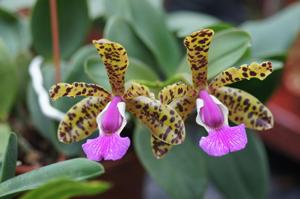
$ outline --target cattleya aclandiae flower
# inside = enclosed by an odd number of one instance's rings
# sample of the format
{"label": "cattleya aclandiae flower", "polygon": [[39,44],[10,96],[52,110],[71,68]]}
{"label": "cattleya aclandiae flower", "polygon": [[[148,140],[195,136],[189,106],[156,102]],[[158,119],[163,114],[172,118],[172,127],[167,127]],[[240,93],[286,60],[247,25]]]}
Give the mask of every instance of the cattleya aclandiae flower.
{"label": "cattleya aclandiae flower", "polygon": [[[197,112],[196,122],[205,128],[209,135],[201,138],[199,144],[202,149],[208,154],[212,156],[222,156],[229,153],[243,149],[247,143],[247,139],[245,127],[257,130],[265,130],[273,127],[273,117],[271,112],[257,99],[248,93],[239,89],[225,86],[245,79],[257,78],[261,80],[265,79],[272,71],[272,62],[252,63],[248,65],[243,65],[238,68],[234,67],[229,68],[219,74],[209,82],[207,81],[208,52],[214,32],[208,28],[203,30],[195,32],[185,38],[184,44],[187,49],[188,60],[192,74],[193,86],[182,83],[177,83],[166,87],[159,92],[160,101],[164,104],[168,104],[174,108],[181,116],[185,120],[189,113],[193,111],[196,106]],[[153,152],[156,157],[160,158],[170,150],[172,146],[152,136],[152,144]],[[232,127],[228,125],[228,117],[233,122],[240,125]]]}
{"label": "cattleya aclandiae flower", "polygon": [[122,158],[130,145],[130,141],[128,137],[121,137],[120,134],[126,124],[125,109],[126,109],[138,118],[151,130],[152,134],[155,138],[171,145],[181,144],[185,137],[185,130],[184,123],[179,114],[169,106],[165,105],[154,99],[148,88],[138,83],[132,82],[128,89],[125,89],[125,73],[128,66],[128,60],[127,53],[122,45],[105,39],[100,39],[93,42],[106,68],[112,90],[112,94],[97,84],[92,84],[81,82],[75,82],[71,84],[65,83],[59,83],[53,86],[50,90],[50,97],[55,100],[63,96],[71,97],[80,96],[86,96],[86,98],[76,104],[68,111],[58,127],[58,138],[61,142],[68,143],[81,140],[92,134],[98,127],[99,131],[99,136],[94,139],[88,139],[86,143],[82,145],[83,150],[89,159],[99,161],[103,159],[108,160],[116,160]]}

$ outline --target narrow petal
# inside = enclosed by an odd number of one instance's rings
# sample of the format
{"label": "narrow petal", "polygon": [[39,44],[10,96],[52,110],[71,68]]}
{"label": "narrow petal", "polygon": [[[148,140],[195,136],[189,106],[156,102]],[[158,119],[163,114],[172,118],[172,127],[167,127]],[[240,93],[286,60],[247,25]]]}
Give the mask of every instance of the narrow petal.
{"label": "narrow petal", "polygon": [[92,96],[109,98],[110,97],[110,93],[100,86],[96,84],[87,83],[81,82],[75,82],[71,84],[65,83],[60,83],[53,85],[49,91],[50,97],[54,100],[56,100],[61,97],[65,96],[69,97],[82,96]]}
{"label": "narrow petal", "polygon": [[262,80],[266,78],[272,71],[272,63],[270,62],[264,62],[260,64],[254,62],[249,65],[246,64],[241,66],[238,68],[233,67],[229,68],[218,75],[210,82],[210,87],[215,88],[220,87],[240,81],[245,79],[250,80],[248,79],[256,78]]}
{"label": "narrow petal", "polygon": [[242,124],[234,127],[230,127],[226,125],[219,129],[210,131],[208,136],[206,137],[202,137],[199,143],[199,145],[208,155],[215,156],[222,156],[228,154],[228,153],[238,151],[244,149],[247,143],[247,137],[244,124]]}
{"label": "narrow petal", "polygon": [[82,145],[83,150],[86,155],[88,159],[96,161],[101,161],[102,159],[107,160],[117,160],[123,157],[126,153],[130,145],[130,140],[128,137],[122,138],[119,134],[115,133],[114,134],[108,135],[101,135],[97,138],[93,139],[88,139],[86,143]]}
{"label": "narrow petal", "polygon": [[59,141],[66,143],[70,143],[81,140],[85,138],[95,131],[97,127],[96,118],[98,114],[102,111],[108,102],[107,98],[93,97],[87,97],[76,104],[68,111],[63,119],[60,123],[58,129],[58,134],[57,134]]}
{"label": "narrow petal", "polygon": [[195,107],[195,103],[197,96],[197,91],[194,90],[192,86],[181,83],[176,83],[163,88],[159,93],[159,98],[162,104],[165,104],[170,106],[177,111],[177,113],[181,116],[183,120],[185,120],[189,114],[193,111]]}
{"label": "narrow petal", "polygon": [[103,61],[104,64],[106,68],[109,79],[109,81],[111,85],[113,94],[115,95],[122,96],[124,93],[125,89],[124,85],[125,81],[125,73],[127,69],[128,65],[128,58],[127,53],[123,46],[118,43],[113,42],[106,39],[101,39],[99,40],[94,40],[93,43],[97,49],[98,52]]}
{"label": "narrow petal", "polygon": [[140,96],[152,97],[154,95],[150,92],[149,88],[143,85],[136,82],[131,82],[131,84],[130,86],[126,91],[123,97],[126,101],[127,100]]}
{"label": "narrow petal", "polygon": [[154,155],[157,159],[159,159],[163,158],[166,154],[172,147],[172,145],[166,143],[160,140],[153,136],[151,136],[151,141],[152,151]]}
{"label": "narrow petal", "polygon": [[229,110],[229,119],[235,123],[238,124],[244,123],[247,128],[258,130],[265,130],[269,129],[273,127],[274,121],[273,116],[270,110],[265,106],[256,98],[250,94],[242,90],[234,88],[226,87],[222,87],[213,91],[213,93],[220,101],[226,105]]}
{"label": "narrow petal", "polygon": [[193,33],[185,38],[184,43],[184,44],[187,49],[188,62],[189,62],[192,74],[192,78],[194,87],[198,89],[199,88],[203,88],[206,86],[207,82],[207,75],[208,55],[208,51],[210,47],[211,41],[212,38],[214,34],[213,30],[209,29],[204,29]]}
{"label": "narrow petal", "polygon": [[162,104],[157,100],[143,96],[140,96],[126,101],[126,105],[129,111],[133,114],[139,119],[152,131],[152,135],[156,137],[156,138],[169,144],[175,145],[183,142],[185,137],[185,130],[184,123],[180,116],[174,109],[167,105]]}

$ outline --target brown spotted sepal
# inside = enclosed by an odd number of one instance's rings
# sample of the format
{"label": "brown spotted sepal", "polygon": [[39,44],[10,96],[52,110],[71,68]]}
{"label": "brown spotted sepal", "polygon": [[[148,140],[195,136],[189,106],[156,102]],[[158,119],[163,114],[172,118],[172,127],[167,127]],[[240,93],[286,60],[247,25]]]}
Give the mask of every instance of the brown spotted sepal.
{"label": "brown spotted sepal", "polygon": [[87,97],[76,104],[67,112],[63,119],[60,123],[58,129],[58,140],[65,143],[70,143],[79,141],[87,137],[93,133],[97,128],[96,118],[99,113],[103,110],[109,101],[108,98],[100,97]]}
{"label": "brown spotted sepal", "polygon": [[187,50],[187,57],[190,67],[192,73],[192,77],[193,85],[197,89],[206,87],[207,83],[207,75],[208,57],[208,53],[213,35],[214,35],[214,31],[210,29],[204,29],[199,31],[195,32],[188,36],[184,39],[184,44]]}
{"label": "brown spotted sepal", "polygon": [[80,82],[75,82],[71,84],[67,83],[59,83],[52,86],[49,91],[49,94],[52,100],[56,100],[64,96],[70,97],[83,96],[95,96],[99,97],[110,98],[110,93],[100,86],[96,84]]}
{"label": "brown spotted sepal", "polygon": [[197,92],[192,86],[184,84],[185,83],[174,83],[176,84],[169,85],[165,87],[160,91],[158,95],[161,102],[162,103],[170,106],[176,110],[178,114],[182,117],[184,121],[190,113],[194,110],[197,96]]}
{"label": "brown spotted sepal", "polygon": [[212,94],[218,98],[229,110],[229,119],[235,123],[238,124],[244,123],[247,128],[258,130],[265,130],[269,129],[273,127],[274,121],[273,116],[270,110],[265,106],[257,99],[255,97],[244,91],[239,89],[227,87],[222,87],[216,89],[212,91]]}
{"label": "brown spotted sepal", "polygon": [[248,80],[255,78],[262,80],[263,80],[269,75],[272,73],[272,63],[268,61],[269,62],[264,62],[260,64],[259,64],[255,62],[248,65],[246,64],[243,65],[238,68],[233,67],[229,68],[218,75],[211,81],[209,86],[213,88],[220,87],[240,81],[247,79]]}
{"label": "brown spotted sepal", "polygon": [[152,152],[155,158],[160,159],[162,159],[169,151],[172,147],[174,145],[168,144],[160,140],[153,136],[151,136],[151,142]]}
{"label": "brown spotted sepal", "polygon": [[112,92],[114,95],[121,96],[124,94],[125,90],[125,73],[127,69],[129,63],[127,53],[125,49],[121,44],[107,40],[108,39],[102,39],[98,40],[93,40],[93,44],[94,44],[106,68],[106,69],[109,79],[110,84],[112,88]]}
{"label": "brown spotted sepal", "polygon": [[155,99],[143,96],[140,96],[126,101],[126,109],[130,112],[151,130],[153,136],[158,139],[166,143],[173,145],[181,144],[185,138],[185,128],[183,120],[180,116],[174,109],[167,105],[162,104],[162,103]]}

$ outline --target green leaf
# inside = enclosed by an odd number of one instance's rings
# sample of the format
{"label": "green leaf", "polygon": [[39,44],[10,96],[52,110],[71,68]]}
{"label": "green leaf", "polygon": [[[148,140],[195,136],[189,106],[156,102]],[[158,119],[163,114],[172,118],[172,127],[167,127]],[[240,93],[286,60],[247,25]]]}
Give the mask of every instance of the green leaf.
{"label": "green leaf", "polygon": [[96,162],[92,161],[82,158],[74,159],[56,163],[41,168],[15,177],[0,184],[0,197],[6,196],[17,193],[25,191],[34,189],[43,185],[51,180],[59,178],[67,178],[78,181],[87,179],[95,177],[100,175],[104,173],[104,169],[102,165]]}
{"label": "green leaf", "polygon": [[[153,81],[157,81],[158,78],[156,74],[150,68],[140,61],[136,59],[132,58],[129,58],[130,62],[129,61],[129,66],[126,72],[125,79],[126,81],[139,80]],[[98,56],[96,57],[94,56],[87,59],[85,65],[85,70],[87,75],[96,83],[102,86],[108,90],[111,90],[110,86],[105,68]]]}
{"label": "green leaf", "polygon": [[91,19],[96,19],[104,16],[105,14],[105,9],[104,0],[87,0],[88,5],[89,15]]}
{"label": "green leaf", "polygon": [[[59,39],[61,54],[61,58],[67,58],[81,45],[85,38],[87,34],[89,28],[90,22],[88,12],[87,0],[73,0],[71,4],[69,0],[61,0],[57,2],[58,23],[59,35]],[[33,44],[36,51],[43,56],[48,58],[52,56],[52,41],[51,28],[50,15],[49,0],[39,0],[35,5],[32,12],[31,21],[31,28],[33,39]]]}
{"label": "green leaf", "polygon": [[0,120],[5,120],[7,117],[14,103],[15,97],[17,93],[18,88],[18,84],[17,73],[16,69],[8,50],[5,47],[1,39],[0,40],[0,90],[1,94],[0,101]]}
{"label": "green leaf", "polygon": [[0,126],[0,182],[7,180],[15,175],[17,156],[17,138],[15,134],[10,132],[10,130],[9,126],[2,124]]}
{"label": "green leaf", "polygon": [[68,61],[68,66],[63,68],[64,72],[63,71],[62,78],[64,82],[66,82],[71,83],[77,81],[77,82],[84,81],[82,82],[87,82],[89,81],[89,77],[86,75],[84,71],[85,71],[84,64],[86,59],[92,55],[96,55],[98,53],[97,52],[94,46],[90,45],[86,45],[78,49],[72,56],[69,62]]}
{"label": "green leaf", "polygon": [[59,179],[50,182],[44,185],[39,188],[32,191],[24,195],[21,199],[67,199],[76,196],[89,196],[99,194],[104,192],[109,189],[110,185],[108,183],[104,182],[99,182],[95,181],[91,182],[77,182],[72,180],[66,179]]}
{"label": "green leaf", "polygon": [[167,20],[169,29],[177,33],[175,34],[179,37],[184,37],[189,34],[193,32],[220,22],[220,20],[212,16],[205,14],[195,12],[187,11],[176,11],[178,12],[173,12],[169,14]]}
{"label": "green leaf", "polygon": [[241,198],[246,199],[265,199],[267,192],[267,187],[269,180],[269,174],[267,162],[267,159],[263,145],[253,132],[249,130],[248,133],[248,142],[247,147],[243,150],[239,152],[232,153],[228,155],[218,158],[206,156],[208,165],[208,171],[210,175],[212,181],[223,195],[224,195],[225,199]]}
{"label": "green leaf", "polygon": [[[242,58],[245,53],[250,45],[251,38],[247,32],[240,30],[231,28],[231,29],[225,30],[217,33],[214,37],[209,51],[208,66],[208,79],[212,78],[229,67],[231,67]],[[187,60],[185,56],[181,63],[179,67],[179,73],[190,73],[190,71]]]}
{"label": "green leaf", "polygon": [[104,30],[104,37],[116,42],[118,42],[124,46],[129,56],[132,57],[136,58],[142,61],[148,65],[152,67],[157,69],[157,65],[155,62],[152,54],[138,37],[130,25],[126,20],[122,18],[117,16],[113,16],[108,20]]}
{"label": "green leaf", "polygon": [[279,54],[285,53],[296,37],[296,36],[300,30],[300,24],[299,20],[295,20],[300,18],[300,3],[295,3],[290,6],[284,9],[275,15],[263,20],[253,21],[247,22],[242,24],[241,28],[249,32],[252,38],[252,42],[253,54],[254,57],[267,57]]}
{"label": "green leaf", "polygon": [[112,15],[116,15],[124,18],[129,21],[133,29],[139,37],[149,49],[152,53],[161,67],[165,75],[172,75],[178,63],[180,55],[179,49],[175,39],[167,28],[165,17],[161,10],[156,8],[151,4],[147,1],[135,0],[125,0],[121,1],[115,0],[106,0],[106,7],[108,11]]}
{"label": "green leaf", "polygon": [[144,127],[143,128],[140,124],[135,131],[134,136],[134,140],[135,148],[137,152],[139,158],[146,169],[153,178],[173,199],[192,198],[202,198],[206,188],[207,180],[206,176],[205,167],[204,156],[200,152],[195,143],[194,143],[187,137],[184,143],[178,146],[174,146],[174,147],[164,158],[159,160],[155,159],[152,153],[150,145],[150,131]]}
{"label": "green leaf", "polygon": [[4,8],[9,11],[14,12],[16,12],[20,10],[21,9],[27,8],[31,8],[31,7],[36,0],[1,0],[0,2],[0,6]]}

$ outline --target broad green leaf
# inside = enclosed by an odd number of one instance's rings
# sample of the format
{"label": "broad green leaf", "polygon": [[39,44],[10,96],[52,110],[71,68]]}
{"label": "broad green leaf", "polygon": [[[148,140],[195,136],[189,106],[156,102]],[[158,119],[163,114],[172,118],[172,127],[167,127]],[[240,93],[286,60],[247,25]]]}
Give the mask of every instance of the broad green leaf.
{"label": "broad green leaf", "polygon": [[11,132],[9,126],[2,124],[0,126],[0,182],[7,180],[15,175],[16,164],[17,158],[17,138],[15,134]]}
{"label": "broad green leaf", "polygon": [[6,196],[17,193],[25,191],[34,189],[43,185],[51,180],[59,178],[66,178],[78,181],[87,179],[95,177],[100,175],[104,173],[104,169],[102,165],[96,162],[92,161],[82,158],[74,159],[56,163],[41,168],[15,177],[0,184],[0,197]]}
{"label": "broad green leaf", "polygon": [[179,37],[183,37],[193,32],[204,28],[220,22],[220,20],[212,16],[205,14],[189,11],[176,11],[178,12],[173,12],[169,14],[167,20],[168,26],[170,30],[176,32],[177,36]]}
{"label": "broad green leaf", "polygon": [[87,82],[89,81],[89,77],[84,73],[84,65],[86,58],[91,56],[92,55],[97,55],[97,52],[94,46],[90,45],[86,45],[78,49],[72,56],[66,67],[63,68],[64,72],[63,71],[62,77],[63,81],[69,83],[76,82],[74,81],[81,82],[79,81]]}
{"label": "broad green leaf", "polygon": [[263,20],[260,20],[247,22],[241,25],[241,28],[248,32],[251,35],[252,41],[253,57],[268,57],[274,55],[281,54],[287,51],[289,47],[292,43],[300,30],[300,21],[295,19],[300,19],[300,3],[295,3],[290,6],[284,9],[273,16]]}
{"label": "broad green leaf", "polygon": [[[58,123],[45,116],[41,111],[35,91],[34,91],[31,82],[28,86],[27,97],[27,105],[33,124],[38,130],[44,138],[48,139],[54,146],[57,149],[65,154],[70,156],[79,154],[81,151],[81,146],[80,146],[82,142],[78,143],[69,144],[67,145],[59,142],[57,138],[57,131]],[[52,64],[43,65],[42,72],[44,79],[44,86],[47,91],[54,83],[54,68]],[[79,99],[72,99],[64,98],[65,101],[59,100],[57,106],[61,109],[59,110],[65,111],[78,101]]]}
{"label": "broad green leaf", "polygon": [[[66,58],[70,56],[83,42],[87,34],[89,27],[90,22],[88,13],[87,0],[73,0],[71,4],[69,0],[58,0],[57,3],[58,23],[60,48],[61,52],[61,57]],[[43,56],[48,58],[52,56],[52,37],[51,32],[50,11],[49,0],[39,0],[35,5],[32,12],[31,21],[31,28],[33,39],[33,44],[36,51]]]}
{"label": "broad green leaf", "polygon": [[239,152],[232,153],[228,155],[221,157],[216,158],[207,156],[206,160],[208,164],[208,172],[212,181],[219,190],[224,196],[225,199],[254,199],[265,199],[267,192],[267,187],[269,180],[269,174],[267,162],[267,159],[263,145],[259,139],[256,136],[254,132],[249,130],[248,133],[248,142],[247,147],[243,150]]}
{"label": "broad green leaf", "polygon": [[5,48],[4,44],[0,38],[0,90],[1,94],[0,101],[0,121],[6,119],[13,105],[18,88],[18,85],[17,72],[11,56],[10,55],[8,49]]}
{"label": "broad green leaf", "polygon": [[87,0],[88,5],[89,15],[91,19],[95,19],[101,17],[103,17],[105,14],[105,9],[104,0]]}
{"label": "broad green leaf", "polygon": [[[229,67],[231,67],[242,58],[245,53],[250,45],[250,36],[244,31],[236,29],[229,29],[217,33],[212,40],[212,43],[209,51],[208,66],[208,79],[212,78]],[[185,55],[179,67],[179,73],[190,73],[190,70]]]}
{"label": "broad green leaf", "polygon": [[39,188],[29,192],[22,197],[21,199],[67,199],[76,196],[89,196],[99,194],[104,192],[109,189],[110,185],[108,183],[104,182],[95,181],[89,182],[77,182],[72,180],[66,179],[59,179],[50,182],[40,187]]}
{"label": "broad green leaf", "polygon": [[166,23],[164,14],[162,13],[160,9],[157,9],[151,4],[147,1],[135,0],[125,0],[121,1],[115,0],[106,0],[106,8],[112,15],[116,15],[124,18],[129,21],[133,29],[139,37],[149,49],[152,53],[161,67],[165,75],[172,75],[178,63],[180,55],[179,49],[175,39],[168,29]]}
{"label": "broad green leaf", "polygon": [[117,16],[113,16],[108,20],[104,30],[104,38],[107,38],[111,40],[119,43],[123,45],[127,52],[130,57],[133,57],[143,61],[145,63],[154,68],[157,66],[154,59],[152,54],[138,37],[128,22],[123,18]]}
{"label": "broad green leaf", "polygon": [[1,0],[0,2],[0,6],[12,12],[16,12],[21,9],[27,8],[31,8],[31,6],[37,1],[35,0]]}
{"label": "broad green leaf", "polygon": [[[132,58],[129,58],[129,66],[126,72],[125,79],[126,81],[139,80],[153,81],[157,81],[158,78],[156,74],[146,65],[140,61],[136,59]],[[96,83],[97,83],[102,86],[108,90],[111,90],[110,86],[106,72],[105,68],[98,56],[96,57],[95,58],[94,56],[87,59],[85,65],[85,71],[88,76]]]}
{"label": "broad green leaf", "polygon": [[192,198],[202,198],[206,188],[207,180],[205,168],[204,156],[200,152],[195,143],[194,144],[188,136],[183,144],[174,147],[164,158],[159,160],[154,158],[151,150],[150,141],[150,134],[149,130],[139,124],[135,131],[134,136],[134,140],[135,148],[137,152],[139,158],[146,169],[153,178],[173,199]]}

